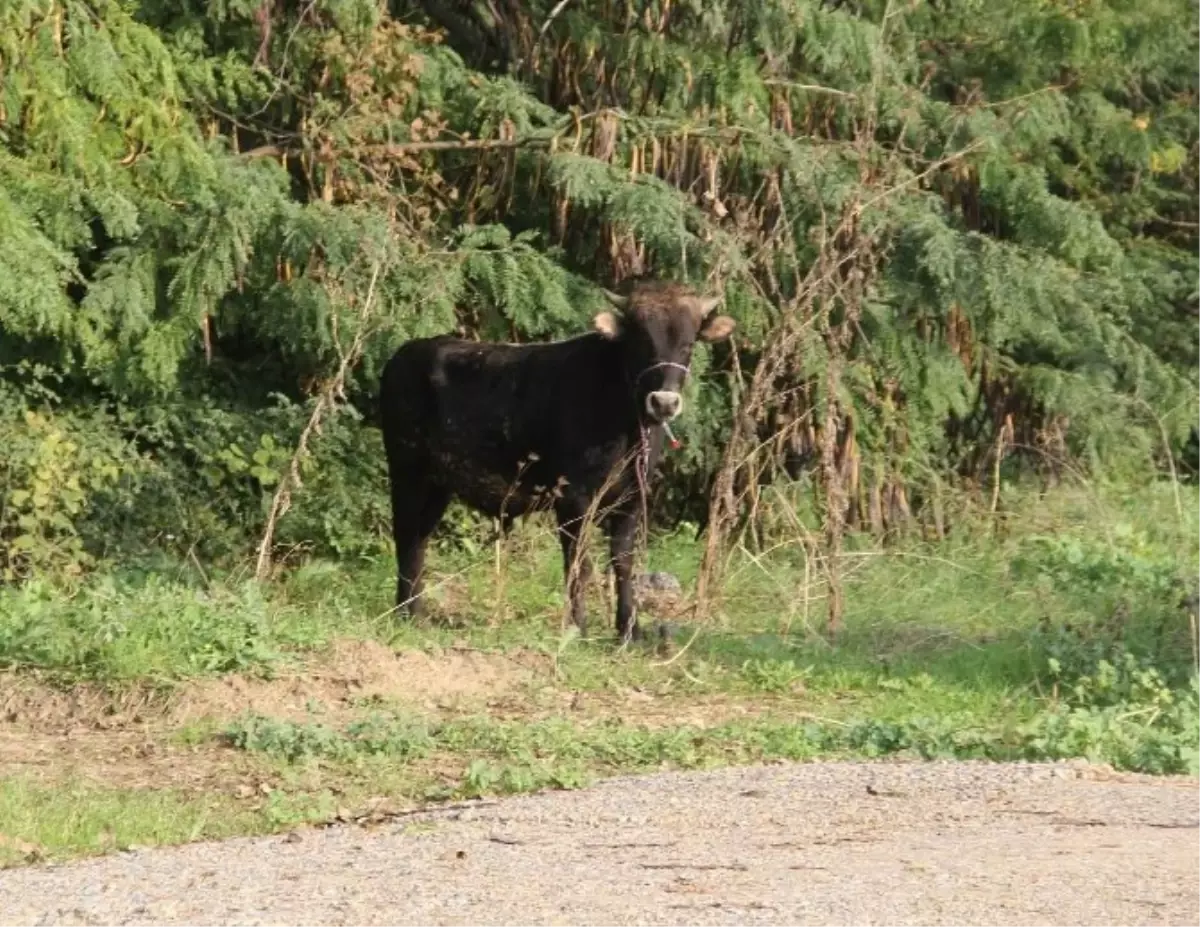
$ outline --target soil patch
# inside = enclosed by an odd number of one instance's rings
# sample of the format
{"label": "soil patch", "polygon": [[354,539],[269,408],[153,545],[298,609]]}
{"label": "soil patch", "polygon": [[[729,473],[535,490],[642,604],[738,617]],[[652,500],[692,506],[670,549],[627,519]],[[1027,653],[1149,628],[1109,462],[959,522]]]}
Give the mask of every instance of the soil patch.
{"label": "soil patch", "polygon": [[395,651],[374,641],[341,640],[288,673],[267,680],[236,674],[216,678],[190,680],[171,686],[106,686],[82,683],[65,690],[31,673],[0,673],[0,767],[6,775],[27,775],[44,782],[82,781],[133,788],[238,791],[261,775],[262,759],[206,739],[200,744],[182,744],[173,734],[192,725],[220,725],[248,712],[295,721],[310,720],[317,711],[323,723],[339,724],[382,705],[427,714],[485,710],[507,698],[514,707],[523,701],[517,693],[548,672],[546,658],[534,652],[491,653],[463,649]]}
{"label": "soil patch", "polygon": [[702,730],[776,714],[783,714],[792,719],[816,719],[799,710],[795,701],[764,694],[745,699],[728,693],[656,692],[646,688],[623,686],[581,691],[546,685],[519,698],[511,695],[495,701],[489,708],[489,716],[496,720],[533,722],[562,717],[584,725],[619,718],[623,723],[653,730],[687,726]]}
{"label": "soil patch", "polygon": [[204,719],[226,719],[248,711],[277,718],[301,720],[311,716],[313,707],[322,707],[324,716],[358,712],[373,703],[391,704],[425,712],[468,707],[483,707],[527,684],[545,668],[545,657],[525,650],[507,654],[458,649],[432,653],[416,650],[397,652],[374,641],[337,641],[330,650],[295,673],[266,681],[234,675],[190,683],[182,687],[170,711],[170,720],[177,725]]}
{"label": "soil patch", "polygon": [[33,673],[0,674],[0,732],[32,731],[63,733],[146,728],[173,728],[204,720],[223,721],[249,711],[297,721],[319,708],[328,721],[358,711],[374,702],[423,711],[486,706],[549,672],[547,658],[530,650],[499,653],[463,649],[395,651],[375,641],[339,640],[294,668],[264,680],[239,673],[160,686],[141,685],[120,687],[81,683],[66,689],[52,685]]}
{"label": "soil patch", "polygon": [[0,766],[6,776],[23,775],[43,784],[78,781],[100,786],[117,786],[130,789],[177,789],[187,792],[235,791],[245,782],[256,782],[261,776],[255,773],[262,764],[256,757],[215,744],[183,745],[150,731],[115,730],[48,733],[0,728]]}
{"label": "soil patch", "polygon": [[[556,684],[548,656],[533,651],[487,652],[461,648],[395,651],[375,641],[341,640],[288,671],[268,680],[240,674],[186,681],[173,686],[108,687],[83,683],[64,690],[28,673],[0,675],[0,766],[8,774],[24,774],[49,783],[80,779],[100,785],[218,791],[239,794],[248,782],[258,783],[269,765],[261,756],[231,749],[206,734],[247,713],[300,722],[315,720],[337,727],[382,708],[442,718],[483,713],[497,721],[530,722],[562,717],[584,727],[614,719],[649,729],[685,726],[703,729],[780,712],[799,718],[794,701],[764,694],[748,701],[723,694],[666,691],[622,686],[579,693]],[[197,729],[196,743],[182,743],[179,732]]]}

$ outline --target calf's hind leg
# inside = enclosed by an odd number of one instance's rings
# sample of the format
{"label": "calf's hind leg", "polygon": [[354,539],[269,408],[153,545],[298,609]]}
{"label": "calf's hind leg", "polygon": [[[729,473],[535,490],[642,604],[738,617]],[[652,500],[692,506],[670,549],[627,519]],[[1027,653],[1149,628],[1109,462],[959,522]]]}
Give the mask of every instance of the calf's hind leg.
{"label": "calf's hind leg", "polygon": [[585,549],[584,524],[587,513],[587,506],[585,502],[563,499],[555,508],[559,537],[562,549],[570,618],[583,635],[586,630],[586,618],[585,595],[591,572],[591,563]]}

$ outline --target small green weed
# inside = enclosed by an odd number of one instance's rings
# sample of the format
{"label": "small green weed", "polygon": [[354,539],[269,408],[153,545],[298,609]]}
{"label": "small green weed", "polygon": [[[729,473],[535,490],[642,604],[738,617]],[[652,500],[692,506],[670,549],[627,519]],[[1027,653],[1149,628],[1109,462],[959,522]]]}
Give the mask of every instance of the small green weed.
{"label": "small green weed", "polygon": [[590,784],[594,777],[578,763],[556,764],[527,760],[523,762],[503,763],[494,763],[484,759],[474,759],[464,770],[459,792],[463,797],[472,798],[494,795],[526,793],[548,788],[561,789],[577,789]]}
{"label": "small green weed", "polygon": [[277,789],[270,792],[261,813],[268,827],[273,830],[330,820],[337,810],[337,803],[332,792],[327,789],[321,789],[315,793],[301,792],[293,793]]}
{"label": "small green weed", "polygon": [[785,692],[796,688],[808,671],[797,666],[794,660],[760,659],[751,659],[743,663],[741,670],[743,678],[755,689],[770,692]]}
{"label": "small green weed", "polygon": [[349,762],[371,757],[385,757],[398,760],[414,759],[427,755],[433,743],[426,727],[422,722],[374,714],[364,720],[356,721],[338,729],[316,722],[301,723],[271,719],[258,715],[249,715],[228,726],[222,734],[232,746],[244,750],[263,753],[288,763],[300,763],[322,760]]}

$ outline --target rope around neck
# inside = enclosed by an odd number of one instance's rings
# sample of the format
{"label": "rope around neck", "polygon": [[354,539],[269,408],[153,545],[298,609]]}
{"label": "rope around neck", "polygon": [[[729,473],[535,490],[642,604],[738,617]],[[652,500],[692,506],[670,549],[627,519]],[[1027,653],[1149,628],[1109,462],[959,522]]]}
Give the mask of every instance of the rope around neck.
{"label": "rope around neck", "polygon": [[642,370],[636,379],[635,384],[639,383],[644,376],[657,369],[664,367],[671,367],[681,370],[686,377],[690,372],[690,368],[686,365],[674,362],[665,361],[653,364]]}

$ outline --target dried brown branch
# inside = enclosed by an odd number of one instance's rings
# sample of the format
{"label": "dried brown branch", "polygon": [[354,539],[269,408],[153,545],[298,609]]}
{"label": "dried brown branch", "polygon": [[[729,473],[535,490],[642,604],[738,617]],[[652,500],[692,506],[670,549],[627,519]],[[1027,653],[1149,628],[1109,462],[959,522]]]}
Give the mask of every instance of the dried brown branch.
{"label": "dried brown branch", "polygon": [[375,299],[376,287],[382,268],[382,263],[376,263],[360,313],[359,326],[349,348],[344,350],[339,346],[339,365],[334,374],[326,383],[301,434],[288,468],[281,478],[273,497],[266,525],[258,549],[255,572],[256,581],[264,581],[271,570],[273,542],[278,521],[290,508],[292,492],[302,486],[300,467],[309,454],[309,444],[314,434],[319,432],[324,417],[336,408],[338,402],[343,399],[346,378],[359,359],[371,333],[370,316]]}

